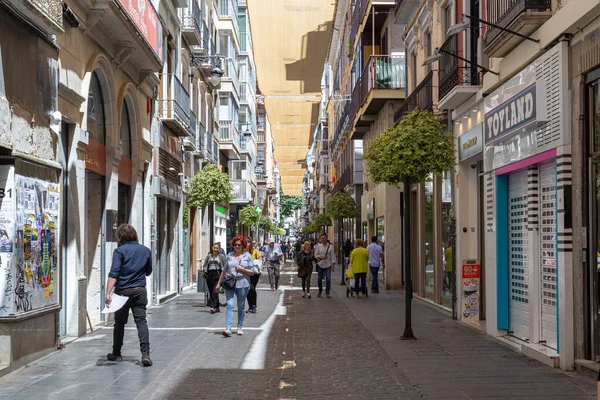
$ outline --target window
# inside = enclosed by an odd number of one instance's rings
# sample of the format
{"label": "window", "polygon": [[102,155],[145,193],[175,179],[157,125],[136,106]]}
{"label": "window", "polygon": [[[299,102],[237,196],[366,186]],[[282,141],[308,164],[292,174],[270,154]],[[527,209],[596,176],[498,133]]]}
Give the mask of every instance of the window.
{"label": "window", "polygon": [[[425,49],[426,53],[426,57],[428,57],[432,55],[432,39],[431,34],[429,31],[426,36],[426,41],[425,45],[426,47]],[[428,64],[427,67],[427,72],[429,73],[431,70],[431,64]]]}
{"label": "window", "polygon": [[128,107],[126,101],[123,101],[121,113],[120,134],[120,139],[121,155],[126,157],[130,159],[132,158],[131,151],[131,125]]}
{"label": "window", "polygon": [[417,85],[417,61],[416,52],[411,55],[412,75],[412,88],[413,92],[416,89]]}
{"label": "window", "polygon": [[443,37],[446,38],[448,29],[453,25],[452,20],[452,9],[450,5],[449,4],[444,8],[443,13]]}
{"label": "window", "polygon": [[93,72],[91,77],[90,86],[88,94],[87,115],[87,131],[90,138],[104,145],[105,143],[105,134],[106,128],[104,108],[104,101],[100,81],[97,72]]}

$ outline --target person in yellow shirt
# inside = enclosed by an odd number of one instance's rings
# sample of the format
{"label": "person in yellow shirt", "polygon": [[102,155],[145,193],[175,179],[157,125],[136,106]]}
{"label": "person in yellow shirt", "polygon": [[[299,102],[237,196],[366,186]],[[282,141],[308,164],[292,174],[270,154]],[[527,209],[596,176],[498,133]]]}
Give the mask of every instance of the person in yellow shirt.
{"label": "person in yellow shirt", "polygon": [[369,265],[369,252],[364,246],[364,241],[359,238],[356,242],[356,247],[352,251],[350,257],[350,264],[355,277],[355,287],[356,297],[359,298],[359,285],[365,299],[368,295],[366,285],[366,281]]}
{"label": "person in yellow shirt", "polygon": [[247,250],[251,255],[255,266],[254,273],[250,278],[251,285],[247,297],[249,306],[248,311],[250,313],[257,313],[257,293],[256,289],[260,276],[262,260],[262,256],[259,250],[258,250],[256,241],[252,241],[249,245]]}

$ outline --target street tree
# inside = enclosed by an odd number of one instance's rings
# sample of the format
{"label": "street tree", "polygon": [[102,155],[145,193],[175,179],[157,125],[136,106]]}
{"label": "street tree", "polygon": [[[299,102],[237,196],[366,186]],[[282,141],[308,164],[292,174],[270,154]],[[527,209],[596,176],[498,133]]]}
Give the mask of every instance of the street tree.
{"label": "street tree", "polygon": [[[214,206],[215,203],[226,204],[234,198],[232,194],[233,188],[227,174],[220,171],[216,165],[208,164],[192,178],[186,192],[188,200],[186,206],[192,208],[197,208],[204,211],[208,205]],[[210,244],[214,241],[212,221],[210,217],[211,222],[210,233]]]}
{"label": "street tree", "polygon": [[[410,192],[411,184],[417,184],[425,182],[431,174],[440,174],[453,169],[456,163],[455,158],[454,139],[452,133],[447,133],[443,127],[439,116],[425,110],[416,109],[404,115],[399,123],[389,129],[382,135],[373,140],[364,158],[367,162],[370,175],[374,182],[378,183],[383,182],[397,186],[403,181],[404,193]],[[403,262],[406,284],[405,304],[406,310],[406,321],[403,339],[415,339],[412,331],[411,308],[412,288],[410,248],[408,242],[410,235],[410,196],[404,194],[403,231]]]}
{"label": "street tree", "polygon": [[328,214],[324,213],[325,214],[319,214],[312,223],[317,227],[317,231],[319,231],[322,229],[325,234],[325,227],[331,226],[332,222],[331,218]]}
{"label": "street tree", "polygon": [[[344,218],[356,218],[358,215],[358,210],[355,202],[348,192],[341,190],[327,199],[326,206],[326,213],[333,219],[339,221],[339,226],[342,227]],[[342,266],[342,276],[340,284],[345,285],[344,279],[345,277],[345,266],[343,261]],[[341,233],[340,243],[342,243],[343,233]]]}
{"label": "street tree", "polygon": [[302,196],[286,195],[282,195],[280,201],[281,216],[288,217],[292,216],[294,212],[302,207]]}

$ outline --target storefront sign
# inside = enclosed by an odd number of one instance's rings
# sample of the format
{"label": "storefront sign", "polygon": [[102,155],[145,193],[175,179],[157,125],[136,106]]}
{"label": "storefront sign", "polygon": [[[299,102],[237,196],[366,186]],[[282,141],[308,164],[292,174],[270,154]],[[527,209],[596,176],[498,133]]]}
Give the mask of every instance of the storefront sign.
{"label": "storefront sign", "polygon": [[118,175],[118,179],[120,183],[123,183],[127,185],[132,185],[132,161],[128,158],[122,155],[120,159]]}
{"label": "storefront sign", "polygon": [[463,317],[468,320],[478,320],[479,316],[481,267],[479,260],[475,259],[463,260],[462,269]]}
{"label": "storefront sign", "polygon": [[85,169],[89,170],[104,176],[106,175],[106,147],[100,143],[93,139],[89,139],[85,154]]}
{"label": "storefront sign", "polygon": [[[485,114],[485,118],[486,134],[485,138],[486,144],[489,144],[519,130],[523,130],[529,125],[535,123],[536,119],[536,84],[534,83],[516,95]],[[533,129],[536,129],[534,124]]]}
{"label": "storefront sign", "polygon": [[163,29],[162,28],[159,22],[157,13],[149,0],[118,0],[118,2],[123,8],[140,33],[148,43],[158,57],[161,57],[162,35],[158,33]]}
{"label": "storefront sign", "polygon": [[458,150],[459,162],[465,160],[482,152],[483,150],[483,125],[479,124],[472,129],[462,135],[458,137]]}

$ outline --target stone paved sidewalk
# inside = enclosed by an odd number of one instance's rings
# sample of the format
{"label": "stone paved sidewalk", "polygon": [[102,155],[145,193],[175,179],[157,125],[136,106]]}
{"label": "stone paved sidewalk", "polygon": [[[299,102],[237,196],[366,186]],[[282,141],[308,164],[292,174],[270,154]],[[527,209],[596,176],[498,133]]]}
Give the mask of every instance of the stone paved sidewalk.
{"label": "stone paved sidewalk", "polygon": [[346,298],[346,286],[339,286],[340,276],[338,272],[333,274],[334,289],[343,302],[378,341],[422,396],[431,399],[493,399],[497,398],[526,399],[595,399],[596,388],[591,382],[575,373],[566,373],[558,369],[554,369],[504,346],[491,337],[452,319],[449,315],[417,299],[413,300],[413,331],[418,340],[404,341],[399,339],[404,330],[404,291],[391,291],[381,290],[381,294],[372,294],[366,299]]}

